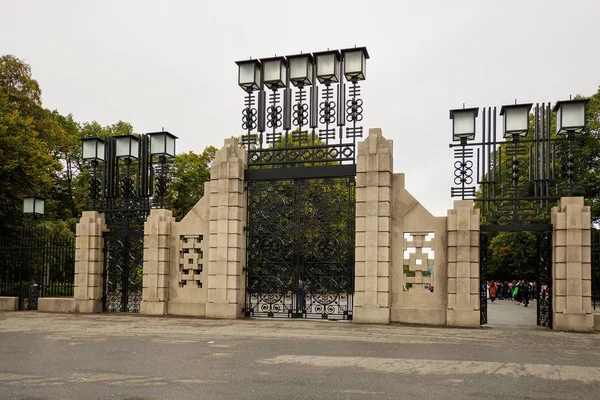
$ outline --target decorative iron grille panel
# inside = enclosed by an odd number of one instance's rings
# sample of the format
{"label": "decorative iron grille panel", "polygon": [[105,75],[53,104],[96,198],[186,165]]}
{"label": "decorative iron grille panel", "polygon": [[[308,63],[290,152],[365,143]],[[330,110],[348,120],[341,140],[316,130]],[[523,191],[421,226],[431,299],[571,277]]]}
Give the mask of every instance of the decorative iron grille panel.
{"label": "decorative iron grille panel", "polygon": [[24,228],[14,236],[8,237],[0,237],[0,296],[19,297],[19,310],[37,310],[38,297],[48,297],[73,296],[75,248],[73,239],[52,234],[43,227],[28,226]]}
{"label": "decorative iron grille panel", "polygon": [[105,243],[104,293],[103,300],[103,311],[108,312],[131,312],[136,313],[140,311],[140,306],[142,298],[142,286],[143,246],[143,236],[105,236]]}
{"label": "decorative iron grille panel", "polygon": [[539,259],[539,280],[537,284],[537,313],[537,324],[544,327],[552,328],[552,294],[551,290],[552,278],[552,231],[538,233],[537,239]]}
{"label": "decorative iron grille panel", "polygon": [[149,212],[149,209],[133,209],[113,210],[106,212],[106,221],[111,231],[104,234],[104,261],[103,312],[139,312],[142,296],[143,260],[144,241],[143,230],[144,222]]}
{"label": "decorative iron grille panel", "polygon": [[480,237],[480,324],[484,325],[488,323],[487,308],[487,259],[488,245],[489,239],[487,235],[481,232]]}
{"label": "decorative iron grille panel", "polygon": [[354,276],[355,194],[354,177],[340,178],[248,181],[247,274],[246,316],[340,319],[352,319],[352,311]]}

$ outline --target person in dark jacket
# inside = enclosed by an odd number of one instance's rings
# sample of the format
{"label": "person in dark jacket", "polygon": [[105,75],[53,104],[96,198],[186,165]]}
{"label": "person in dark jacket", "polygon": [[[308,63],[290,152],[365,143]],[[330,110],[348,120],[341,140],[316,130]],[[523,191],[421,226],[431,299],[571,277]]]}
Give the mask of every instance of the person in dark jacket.
{"label": "person in dark jacket", "polygon": [[526,280],[523,280],[519,288],[519,293],[521,294],[522,300],[524,307],[528,307],[529,301],[529,295],[530,291],[529,284]]}

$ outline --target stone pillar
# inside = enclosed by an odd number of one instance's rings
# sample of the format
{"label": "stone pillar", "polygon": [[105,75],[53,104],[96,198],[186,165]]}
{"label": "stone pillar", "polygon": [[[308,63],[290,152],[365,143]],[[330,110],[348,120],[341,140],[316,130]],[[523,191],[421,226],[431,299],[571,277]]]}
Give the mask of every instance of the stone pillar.
{"label": "stone pillar", "polygon": [[153,209],[144,225],[144,251],[143,274],[143,291],[141,307],[141,314],[162,315],[167,314],[167,309],[169,278],[170,245],[171,223],[175,221],[170,210],[158,209]]}
{"label": "stone pillar", "polygon": [[393,155],[393,142],[384,138],[380,129],[370,129],[368,138],[358,144],[358,154],[356,184],[356,241],[355,264],[355,284],[353,321],[360,323],[388,323],[390,319],[390,275],[391,253],[391,206]]}
{"label": "stone pillar", "polygon": [[80,220],[76,227],[76,247],[74,284],[75,282],[74,298],[76,302],[75,311],[82,313],[88,313],[101,312],[102,308],[104,244],[104,240],[102,235],[106,228],[104,220],[104,215],[96,211],[84,211]]}
{"label": "stone pillar", "polygon": [[479,283],[480,273],[479,258],[480,210],[473,207],[474,203],[472,200],[456,200],[454,204],[454,209],[448,211],[447,223],[448,237],[448,295],[447,324],[451,326],[480,327],[480,292]]}
{"label": "stone pillar", "polygon": [[244,304],[244,294],[245,277],[243,273],[243,267],[245,259],[245,234],[244,229],[246,217],[246,197],[244,191],[244,173],[247,162],[247,152],[233,139],[226,139],[224,147],[217,152],[211,167],[209,229],[209,248],[206,317],[213,318],[227,318],[232,319],[241,317]]}
{"label": "stone pillar", "polygon": [[552,263],[553,277],[552,282],[553,328],[561,330],[592,331],[594,324],[591,303],[591,221],[590,206],[584,206],[584,197],[560,198],[559,206],[552,209],[553,238],[553,252]]}

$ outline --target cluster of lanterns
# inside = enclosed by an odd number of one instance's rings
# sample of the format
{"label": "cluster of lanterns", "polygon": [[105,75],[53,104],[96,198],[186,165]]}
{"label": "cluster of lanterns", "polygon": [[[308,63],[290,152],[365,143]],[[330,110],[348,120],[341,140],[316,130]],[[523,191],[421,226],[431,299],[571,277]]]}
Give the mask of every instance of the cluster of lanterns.
{"label": "cluster of lanterns", "polygon": [[366,76],[366,61],[369,57],[366,47],[356,47],[347,49],[293,55],[285,57],[284,56],[261,59],[253,59],[235,62],[239,67],[238,84],[244,91],[249,92],[261,89],[263,84],[272,90],[287,87],[289,82],[298,87],[313,85],[315,77],[321,84],[328,85],[339,82],[341,75],[345,76],[346,80],[353,82],[364,80]]}
{"label": "cluster of lanterns", "polygon": [[[585,127],[585,122],[586,106],[589,100],[585,99],[578,100],[558,101],[553,110],[557,114],[556,125],[556,133],[570,136],[582,132]],[[511,138],[516,141],[521,137],[525,137],[529,131],[529,113],[533,104],[529,103],[502,106],[500,113],[503,118],[504,138]],[[450,110],[450,118],[453,122],[453,140],[464,142],[474,140],[476,131],[476,119],[478,115],[478,108],[464,108],[462,109]]]}
{"label": "cluster of lanterns", "polygon": [[[175,157],[175,142],[177,137],[165,131],[146,134],[150,137],[150,152],[152,156],[162,157],[163,159]],[[115,156],[120,159],[129,160],[137,159],[139,154],[140,137],[135,135],[124,135],[114,137],[116,144],[116,151]],[[82,152],[84,160],[96,163],[104,161],[105,155],[105,144],[102,139],[95,137],[91,137],[82,139]]]}

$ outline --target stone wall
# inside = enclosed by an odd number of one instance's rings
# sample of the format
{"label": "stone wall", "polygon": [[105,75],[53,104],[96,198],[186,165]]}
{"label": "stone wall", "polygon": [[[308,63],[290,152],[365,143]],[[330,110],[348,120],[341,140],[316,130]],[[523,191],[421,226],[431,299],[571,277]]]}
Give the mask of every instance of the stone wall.
{"label": "stone wall", "polygon": [[244,183],[244,175],[247,163],[247,151],[233,139],[226,139],[224,147],[217,153],[211,167],[208,258],[208,278],[206,316],[213,318],[241,318],[245,299],[244,295],[245,277],[243,270],[245,263],[245,226],[247,205]]}
{"label": "stone wall", "polygon": [[480,291],[479,287],[480,269],[479,261],[480,217],[479,209],[475,209],[472,200],[456,200],[454,204],[454,208],[448,211],[447,227],[448,233],[448,264],[447,268],[448,280],[448,299],[447,324],[451,326],[480,327]]}
{"label": "stone wall", "polygon": [[170,260],[171,246],[170,236],[172,223],[176,220],[172,217],[172,212],[168,210],[157,209],[153,209],[147,219],[144,225],[144,251],[143,274],[143,289],[140,313],[145,314],[163,315],[167,313],[167,304],[169,292],[168,287],[169,281],[171,258]]}
{"label": "stone wall", "polygon": [[171,223],[170,249],[170,271],[169,280],[168,315],[206,316],[207,284],[207,268],[209,241],[208,229],[209,225],[209,211],[210,183],[206,183],[204,187],[205,194],[180,222]]}
{"label": "stone wall", "polygon": [[356,188],[356,221],[355,288],[353,321],[359,323],[378,323],[399,322],[440,325],[446,324],[447,283],[446,262],[446,217],[433,217],[404,187],[404,174],[393,174],[393,142],[384,138],[380,129],[371,129],[367,138],[358,145]]}
{"label": "stone wall", "polygon": [[360,323],[386,323],[390,321],[390,276],[391,254],[391,224],[393,145],[392,141],[384,138],[380,129],[370,129],[368,138],[358,144],[356,187],[356,241],[355,264],[355,287],[353,321]]}
{"label": "stone wall", "polygon": [[591,296],[591,220],[590,207],[584,205],[584,197],[574,197],[570,198],[561,198],[558,207],[554,207],[552,211],[553,237],[553,255],[552,259],[553,269],[552,289],[553,317],[553,328],[561,330],[592,331],[594,327],[594,317],[592,313]]}
{"label": "stone wall", "polygon": [[179,223],[174,220],[169,210],[153,210],[145,226],[144,261],[144,291],[141,313],[146,314],[164,314],[219,318],[241,318],[245,298],[244,287],[245,243],[246,199],[244,184],[244,173],[246,166],[246,151],[233,139],[227,139],[223,148],[217,152],[211,167],[211,181],[204,186],[204,195]]}
{"label": "stone wall", "polygon": [[104,219],[104,215],[96,211],[84,211],[80,220],[76,227],[75,279],[74,298],[76,302],[75,312],[87,313],[102,312],[103,278],[104,243],[103,234],[107,229]]}
{"label": "stone wall", "polygon": [[447,283],[446,256],[446,217],[435,217],[416,200],[405,188],[405,174],[393,174],[392,231],[392,263],[390,275],[391,279],[391,321],[408,323],[442,325],[446,324]]}

